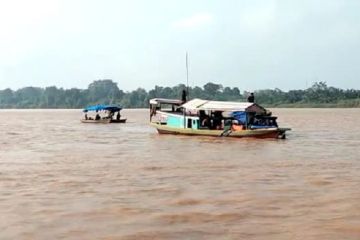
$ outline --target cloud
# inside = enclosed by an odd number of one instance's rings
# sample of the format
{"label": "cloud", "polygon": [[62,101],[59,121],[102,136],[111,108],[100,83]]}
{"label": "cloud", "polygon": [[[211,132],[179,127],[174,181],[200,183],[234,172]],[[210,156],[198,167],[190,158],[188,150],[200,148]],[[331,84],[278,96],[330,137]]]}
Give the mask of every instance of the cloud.
{"label": "cloud", "polygon": [[173,23],[173,27],[178,28],[195,28],[209,24],[213,21],[213,17],[211,14],[207,13],[199,13],[190,17],[178,20]]}
{"label": "cloud", "polygon": [[257,31],[263,32],[267,32],[272,30],[272,29],[276,24],[276,13],[277,15],[276,8],[276,4],[270,1],[266,3],[268,4],[263,4],[260,6],[254,6],[246,8],[240,15],[240,23],[243,28],[252,31],[259,32]]}
{"label": "cloud", "polygon": [[51,22],[58,12],[59,4],[59,0],[47,1],[49,0],[35,0],[31,1],[21,0],[14,0],[12,1],[0,1],[0,53],[1,51],[0,65],[6,64],[7,65],[11,65],[16,63],[28,54],[33,51],[46,34],[46,30],[52,27]]}

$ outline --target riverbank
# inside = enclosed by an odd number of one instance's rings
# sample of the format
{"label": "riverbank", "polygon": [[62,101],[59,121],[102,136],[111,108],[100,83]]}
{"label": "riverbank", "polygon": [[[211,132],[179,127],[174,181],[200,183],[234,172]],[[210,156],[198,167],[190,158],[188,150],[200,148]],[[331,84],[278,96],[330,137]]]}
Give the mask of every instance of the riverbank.
{"label": "riverbank", "polygon": [[353,99],[351,100],[341,100],[335,103],[289,103],[285,103],[267,104],[263,104],[264,107],[271,108],[320,108],[359,108],[360,106],[360,99]]}

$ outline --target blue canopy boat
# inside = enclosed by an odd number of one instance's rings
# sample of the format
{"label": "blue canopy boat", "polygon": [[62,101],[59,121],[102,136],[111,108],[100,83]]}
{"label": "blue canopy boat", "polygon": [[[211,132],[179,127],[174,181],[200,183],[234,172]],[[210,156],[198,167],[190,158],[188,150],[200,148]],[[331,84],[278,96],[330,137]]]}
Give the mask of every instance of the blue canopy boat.
{"label": "blue canopy boat", "polygon": [[[108,105],[100,104],[98,105],[90,106],[83,109],[83,111],[85,114],[84,119],[81,119],[81,122],[86,123],[125,123],[127,119],[125,118],[121,118],[120,112],[123,108],[115,105]],[[87,116],[87,113],[92,111],[96,112],[96,116],[94,118],[90,117]],[[103,111],[108,114],[106,115],[108,116],[102,117],[100,116],[99,112]],[[117,113],[115,119],[114,117],[115,113]]]}

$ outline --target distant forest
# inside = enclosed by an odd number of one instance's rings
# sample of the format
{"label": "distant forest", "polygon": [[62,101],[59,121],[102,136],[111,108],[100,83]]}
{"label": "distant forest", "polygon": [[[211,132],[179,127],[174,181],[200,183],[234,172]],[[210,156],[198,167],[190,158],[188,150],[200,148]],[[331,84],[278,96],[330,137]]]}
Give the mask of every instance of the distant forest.
{"label": "distant forest", "polygon": [[[103,103],[106,104],[117,104],[127,108],[147,108],[149,99],[157,97],[166,98],[173,98],[180,99],[182,90],[187,88],[183,83],[173,87],[166,87],[156,86],[148,92],[143,87],[130,92],[125,92],[119,88],[116,82],[107,79],[92,82],[87,89],[79,89],[75,88],[69,89],[58,88],[54,86],[44,88],[32,87],[27,87],[16,90],[16,91],[9,89],[0,90],[0,108],[82,108],[90,105]],[[279,89],[268,89],[255,91],[255,101],[263,106],[272,107],[360,107],[360,90],[348,89],[346,90],[327,86],[326,82],[316,82],[310,88],[303,90],[297,90],[283,91]],[[189,94],[190,98],[199,98],[213,100],[236,101],[246,101],[248,92],[241,92],[239,88],[235,87],[223,87],[222,85],[209,82],[202,87],[197,87],[189,88]]]}

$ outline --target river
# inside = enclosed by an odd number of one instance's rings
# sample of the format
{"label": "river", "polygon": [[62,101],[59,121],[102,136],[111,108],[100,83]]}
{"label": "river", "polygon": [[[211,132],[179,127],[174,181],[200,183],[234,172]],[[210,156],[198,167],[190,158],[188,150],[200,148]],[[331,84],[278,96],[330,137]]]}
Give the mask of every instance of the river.
{"label": "river", "polygon": [[160,135],[148,125],[148,110],[125,110],[122,114],[128,118],[127,124],[80,124],[81,110],[0,110],[0,239],[215,239],[356,239],[360,239],[360,126],[359,121],[360,109],[272,109],[273,113],[279,116],[279,126],[292,128],[286,140],[241,139]]}

